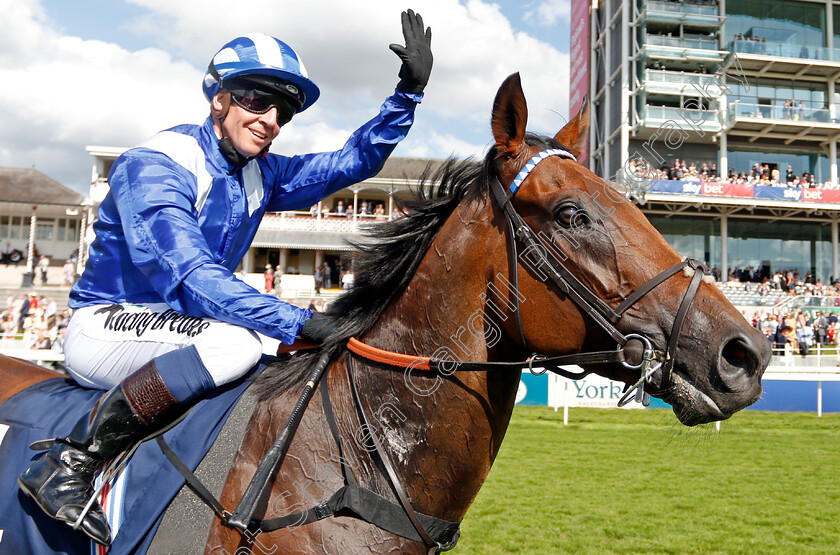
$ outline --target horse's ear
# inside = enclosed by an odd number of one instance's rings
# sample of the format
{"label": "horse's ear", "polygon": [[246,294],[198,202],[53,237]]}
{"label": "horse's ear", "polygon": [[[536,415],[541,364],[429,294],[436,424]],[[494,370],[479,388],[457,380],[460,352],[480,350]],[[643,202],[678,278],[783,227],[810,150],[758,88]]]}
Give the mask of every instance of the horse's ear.
{"label": "horse's ear", "polygon": [[554,140],[570,149],[570,153],[579,158],[584,150],[590,123],[590,103],[589,103],[588,95],[584,97],[580,110],[577,115],[573,118],[555,135]]}
{"label": "horse's ear", "polygon": [[492,130],[495,141],[495,148],[500,156],[513,156],[517,155],[524,141],[528,113],[519,73],[514,73],[504,81],[498,91],[494,101],[491,123]]}

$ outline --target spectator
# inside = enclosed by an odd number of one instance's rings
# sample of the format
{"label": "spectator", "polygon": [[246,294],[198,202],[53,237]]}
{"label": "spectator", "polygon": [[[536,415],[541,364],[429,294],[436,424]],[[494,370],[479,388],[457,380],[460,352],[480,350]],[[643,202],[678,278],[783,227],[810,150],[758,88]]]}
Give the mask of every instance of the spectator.
{"label": "spectator", "polygon": [[282,293],[281,286],[283,272],[281,266],[282,265],[277,265],[274,272],[273,277],[273,291],[274,295],[280,298]]}
{"label": "spectator", "polygon": [[65,263],[63,267],[63,286],[70,287],[73,285],[75,274],[75,270],[73,262],[69,258]]}
{"label": "spectator", "polygon": [[797,317],[796,326],[796,336],[797,344],[800,355],[806,356],[810,353],[810,349],[813,344],[814,338],[814,329],[804,313],[799,313]]}
{"label": "spectator", "polygon": [[32,306],[35,295],[33,292],[29,294],[24,296],[23,300],[20,306],[19,313],[17,321],[18,325],[17,333],[22,333],[24,328],[24,324],[28,316],[31,309],[35,309]]}
{"label": "spectator", "polygon": [[43,350],[47,350],[52,348],[52,342],[47,331],[42,330],[38,332],[37,338],[32,347],[34,349]]}
{"label": "spectator", "polygon": [[48,278],[48,269],[50,265],[49,258],[45,255],[40,255],[39,260],[37,266],[40,272],[41,282],[42,286],[47,284]]}
{"label": "spectator", "polygon": [[264,287],[266,293],[271,293],[274,288],[274,271],[271,264],[266,264],[265,268],[264,277]]}
{"label": "spectator", "polygon": [[352,287],[354,279],[353,272],[348,269],[344,274],[341,279],[342,287],[344,291],[348,291]]}
{"label": "spectator", "polygon": [[323,279],[323,270],[321,265],[316,265],[313,276],[314,282],[314,287],[316,295],[320,295]]}
{"label": "spectator", "polygon": [[818,345],[823,346],[826,344],[828,335],[828,320],[825,309],[814,318],[813,326],[815,338]]}

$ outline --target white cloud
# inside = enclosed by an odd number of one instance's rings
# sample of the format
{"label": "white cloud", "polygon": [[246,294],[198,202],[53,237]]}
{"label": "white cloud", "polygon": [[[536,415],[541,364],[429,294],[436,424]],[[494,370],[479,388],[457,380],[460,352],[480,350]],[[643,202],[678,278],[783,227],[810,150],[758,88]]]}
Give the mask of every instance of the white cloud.
{"label": "white cloud", "polygon": [[[246,32],[259,31],[275,35],[293,46],[304,60],[311,76],[323,91],[320,101],[283,130],[272,150],[289,153],[337,149],[355,128],[375,114],[381,101],[394,90],[400,62],[387,46],[402,39],[399,14],[404,4],[386,0],[371,0],[364,2],[255,0],[238,10],[222,0],[129,0],[150,11],[142,20],[127,22],[130,28],[151,38],[156,47],[132,52],[117,45],[63,35],[50,23],[36,0],[0,0],[4,13],[4,34],[0,35],[0,82],[7,84],[0,91],[0,166],[28,166],[35,162],[37,169],[85,193],[91,160],[83,148],[89,144],[131,146],[160,129],[180,123],[202,121],[208,109],[200,90],[200,80],[209,58],[227,41]],[[568,108],[568,55],[512,27],[496,5],[478,0],[414,0],[411,4],[433,30],[434,69],[414,129],[394,154],[404,156],[482,155],[490,138],[489,120],[494,94],[506,76],[519,70],[529,105],[531,130],[553,134],[564,123]],[[558,2],[545,2],[538,9]]]}
{"label": "white cloud", "polygon": [[570,21],[570,16],[571,4],[570,0],[543,0],[534,8],[525,11],[524,20],[541,25],[548,26],[554,25],[560,21]]}

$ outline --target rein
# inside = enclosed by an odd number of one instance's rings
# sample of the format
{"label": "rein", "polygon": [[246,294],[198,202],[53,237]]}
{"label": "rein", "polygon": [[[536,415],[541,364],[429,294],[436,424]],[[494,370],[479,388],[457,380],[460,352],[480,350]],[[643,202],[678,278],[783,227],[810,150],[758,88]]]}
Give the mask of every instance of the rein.
{"label": "rein", "polygon": [[[643,388],[657,371],[661,371],[660,391],[670,383],[678,340],[686,317],[703,277],[710,274],[709,268],[698,260],[687,258],[660,272],[627,297],[614,309],[577,278],[530,227],[513,206],[512,200],[532,170],[544,159],[553,156],[575,160],[574,155],[562,149],[549,149],[541,152],[527,162],[506,191],[495,176],[490,182],[490,188],[506,219],[507,254],[515,319],[521,345],[527,352],[528,348],[521,322],[518,288],[519,247],[539,255],[536,268],[528,266],[532,273],[540,271],[616,342],[616,349],[547,357],[535,353],[523,362],[480,362],[451,360],[395,353],[368,345],[353,337],[349,338],[346,347],[351,353],[346,362],[353,403],[362,424],[369,425],[354,379],[354,355],[386,366],[411,368],[450,375],[455,371],[519,370],[541,368],[571,379],[580,379],[591,373],[585,366],[597,364],[619,363],[640,373],[639,381],[627,386],[618,406],[626,405],[634,391],[636,401],[649,404],[649,395]],[[259,502],[270,489],[269,483],[283,460],[302,416],[329,363],[328,355],[324,352],[312,371],[286,425],[260,464],[234,512],[229,513],[160,439],[161,448],[201,499],[211,507],[224,524],[239,530],[247,537],[255,530],[265,532],[308,523],[346,511],[392,533],[424,543],[430,554],[453,549],[459,535],[458,523],[452,523],[418,513],[412,508],[408,495],[375,434],[370,434],[378,464],[399,501],[399,505],[358,486],[344,460],[341,465],[346,484],[326,502],[303,512],[267,520],[254,519],[253,515]],[[665,351],[656,350],[648,337],[636,333],[623,334],[617,327],[626,311],[664,282],[680,272],[691,273],[691,279],[676,313]],[[325,381],[321,386],[324,409],[333,436],[341,452],[341,445]],[[633,341],[641,342],[643,350],[641,361],[633,365],[628,355],[628,345]],[[564,365],[578,365],[584,367],[580,372],[565,370]]]}
{"label": "rein", "polygon": [[[502,368],[533,371],[535,366],[571,379],[581,379],[590,373],[584,366],[607,363],[620,363],[629,369],[641,371],[639,381],[626,387],[618,406],[626,405],[635,391],[638,403],[649,404],[649,394],[643,390],[645,382],[650,382],[655,372],[661,371],[660,391],[670,383],[677,345],[685,319],[704,276],[711,274],[709,268],[699,260],[687,258],[661,271],[628,296],[614,310],[576,277],[529,226],[513,206],[512,200],[532,170],[542,161],[552,156],[575,160],[572,154],[562,149],[547,149],[532,157],[519,172],[506,191],[495,176],[490,182],[490,188],[505,217],[507,225],[508,262],[511,286],[510,295],[521,345],[527,351],[527,344],[521,322],[518,289],[519,245],[523,246],[523,252],[533,252],[539,255],[535,268],[529,265],[532,272],[541,271],[587,315],[605,331],[616,343],[616,349],[547,357],[534,354],[524,361],[512,362],[476,362],[445,360],[394,353],[368,345],[352,337],[348,340],[347,348],[356,355],[385,365],[448,373],[455,371],[475,371]],[[617,326],[626,311],[661,284],[680,272],[691,274],[691,279],[675,315],[667,346],[664,351],[654,349],[652,340],[641,334],[623,334]],[[635,340],[643,344],[642,360],[635,365],[631,362],[627,352],[629,343]],[[573,372],[560,367],[565,365],[579,365],[585,368],[580,372]]]}

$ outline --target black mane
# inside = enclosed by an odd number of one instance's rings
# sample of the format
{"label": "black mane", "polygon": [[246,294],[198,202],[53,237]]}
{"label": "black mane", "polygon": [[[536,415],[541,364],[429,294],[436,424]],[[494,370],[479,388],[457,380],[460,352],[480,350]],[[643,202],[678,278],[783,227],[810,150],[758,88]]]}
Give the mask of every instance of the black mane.
{"label": "black mane", "polygon": [[[396,294],[404,289],[442,226],[464,198],[488,199],[490,176],[494,174],[495,153],[492,149],[482,162],[449,158],[435,172],[428,164],[416,189],[417,199],[394,199],[403,216],[388,222],[366,225],[363,239],[352,244],[358,251],[353,258],[354,281],[352,288],[330,303],[327,313],[337,319],[338,330],[321,349],[300,353],[290,358],[273,363],[256,381],[257,393],[261,399],[270,398],[303,381],[307,376],[322,351],[327,350],[335,357],[350,336],[359,337],[372,327]],[[560,148],[552,139],[529,134],[526,138],[526,143],[543,148]]]}

